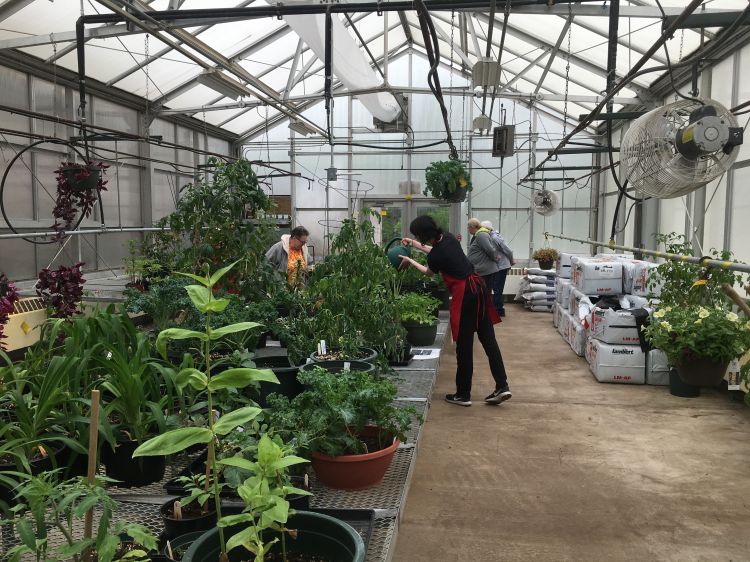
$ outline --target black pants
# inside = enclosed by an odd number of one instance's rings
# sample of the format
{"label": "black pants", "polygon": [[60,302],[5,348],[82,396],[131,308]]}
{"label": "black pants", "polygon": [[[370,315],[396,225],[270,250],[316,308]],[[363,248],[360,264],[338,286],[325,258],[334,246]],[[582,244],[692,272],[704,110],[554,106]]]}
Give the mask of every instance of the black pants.
{"label": "black pants", "polygon": [[490,299],[489,290],[481,287],[482,294],[472,293],[467,284],[464,294],[456,351],[457,361],[456,382],[457,394],[463,397],[470,397],[472,384],[473,368],[473,351],[474,333],[476,332],[487,356],[491,372],[497,389],[507,385],[507,378],[499,346],[496,339],[492,322],[483,305],[478,312],[478,304]]}
{"label": "black pants", "polygon": [[504,304],[504,289],[508,273],[511,268],[508,268],[497,271],[494,275],[492,289],[493,287],[493,302],[496,310],[500,313],[505,313]]}

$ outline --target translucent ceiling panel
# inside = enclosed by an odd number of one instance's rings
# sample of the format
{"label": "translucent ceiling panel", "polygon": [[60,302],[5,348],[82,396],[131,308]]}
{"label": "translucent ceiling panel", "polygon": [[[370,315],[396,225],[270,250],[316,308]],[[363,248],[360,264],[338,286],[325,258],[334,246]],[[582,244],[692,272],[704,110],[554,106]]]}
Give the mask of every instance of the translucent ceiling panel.
{"label": "translucent ceiling panel", "polygon": [[[134,41],[135,37],[125,38],[92,39],[88,41],[85,48],[86,64],[86,75],[101,81],[106,82],[120,73],[124,70],[142,62],[145,58],[144,51],[144,36],[141,34],[139,42]],[[125,39],[129,39],[130,47],[124,46]],[[155,42],[152,38],[151,45]]]}
{"label": "translucent ceiling panel", "polygon": [[[282,61],[289,59],[294,56],[299,38],[293,32],[288,32],[274,40],[270,45],[256,51],[247,54],[241,59],[240,64],[247,70],[254,75],[267,71],[276,66]],[[309,50],[305,50],[301,60],[308,62],[313,53]],[[286,62],[287,68],[291,65]]]}
{"label": "translucent ceiling panel", "polygon": [[[176,109],[186,107],[194,107],[206,105],[222,96],[215,91],[201,84],[197,84],[186,92],[170,100],[166,105],[170,108]],[[225,97],[215,103],[224,103],[230,101]]]}
{"label": "translucent ceiling panel", "polygon": [[179,53],[172,53],[155,61],[143,69],[116,83],[117,87],[144,97],[146,93],[146,78],[145,73],[147,68],[149,79],[149,99],[156,99],[182,84],[186,81],[197,76],[203,69]]}

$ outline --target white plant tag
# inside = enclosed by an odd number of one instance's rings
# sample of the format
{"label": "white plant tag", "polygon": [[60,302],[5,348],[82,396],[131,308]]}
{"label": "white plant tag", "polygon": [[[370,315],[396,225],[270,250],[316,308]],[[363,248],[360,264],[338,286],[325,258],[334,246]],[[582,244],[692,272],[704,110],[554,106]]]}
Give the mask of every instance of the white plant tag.
{"label": "white plant tag", "polygon": [[345,362],[344,363],[344,370],[350,370],[350,367],[351,363],[347,361]]}
{"label": "white plant tag", "polygon": [[740,382],[740,363],[738,359],[735,359],[731,361],[727,371],[728,390],[741,390]]}
{"label": "white plant tag", "polygon": [[327,349],[325,340],[320,340],[320,350],[322,355],[326,355],[327,353]]}

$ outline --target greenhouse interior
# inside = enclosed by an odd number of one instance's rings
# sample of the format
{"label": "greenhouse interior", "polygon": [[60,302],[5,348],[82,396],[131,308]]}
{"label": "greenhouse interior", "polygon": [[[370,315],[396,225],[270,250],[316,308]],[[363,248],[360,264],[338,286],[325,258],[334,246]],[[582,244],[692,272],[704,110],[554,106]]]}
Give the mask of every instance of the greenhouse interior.
{"label": "greenhouse interior", "polygon": [[750,39],[750,3],[746,0],[289,0],[0,0],[0,561],[92,561],[233,562],[735,561],[748,559],[747,470],[750,454],[750,226],[750,141],[744,142],[750,115]]}

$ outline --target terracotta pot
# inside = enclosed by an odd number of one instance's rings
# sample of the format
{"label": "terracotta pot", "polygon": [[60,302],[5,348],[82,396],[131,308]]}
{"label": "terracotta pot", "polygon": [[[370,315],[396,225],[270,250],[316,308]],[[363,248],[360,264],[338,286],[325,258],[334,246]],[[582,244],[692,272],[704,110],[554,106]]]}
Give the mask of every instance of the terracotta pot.
{"label": "terracotta pot", "polygon": [[[312,465],[320,482],[331,488],[346,490],[358,490],[375,486],[381,482],[401,442],[395,437],[391,445],[383,449],[371,453],[339,456],[333,457],[316,452],[312,452]],[[375,427],[370,426],[364,428],[361,434],[364,437],[374,437],[379,430]]]}
{"label": "terracotta pot", "polygon": [[721,383],[728,368],[729,361],[708,357],[697,356],[691,353],[683,353],[675,366],[677,372],[682,380],[687,384],[695,386],[716,386]]}

